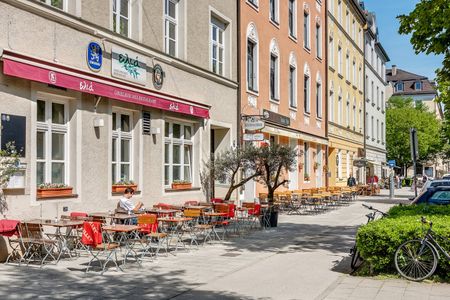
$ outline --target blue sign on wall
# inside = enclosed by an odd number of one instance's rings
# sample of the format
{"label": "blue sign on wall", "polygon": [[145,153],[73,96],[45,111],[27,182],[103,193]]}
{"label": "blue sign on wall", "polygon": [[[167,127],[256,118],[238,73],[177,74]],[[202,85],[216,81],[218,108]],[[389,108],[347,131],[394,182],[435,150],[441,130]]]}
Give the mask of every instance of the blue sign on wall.
{"label": "blue sign on wall", "polygon": [[396,161],[394,160],[389,160],[388,162],[388,166],[391,167],[395,167],[396,165]]}
{"label": "blue sign on wall", "polygon": [[99,44],[95,42],[90,42],[87,48],[87,63],[89,67],[91,70],[96,72],[100,71],[100,70],[102,66],[102,49],[100,45]]}

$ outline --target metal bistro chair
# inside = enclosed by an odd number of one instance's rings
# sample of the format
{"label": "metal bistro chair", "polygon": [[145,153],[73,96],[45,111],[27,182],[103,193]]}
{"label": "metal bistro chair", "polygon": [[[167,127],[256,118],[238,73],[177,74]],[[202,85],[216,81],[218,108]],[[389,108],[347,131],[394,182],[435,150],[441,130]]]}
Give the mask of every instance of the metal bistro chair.
{"label": "metal bistro chair", "polygon": [[152,248],[155,247],[156,249],[153,255],[157,256],[163,244],[166,246],[164,247],[167,257],[169,250],[168,237],[167,233],[158,232],[158,222],[156,214],[143,214],[138,216],[138,225],[140,228],[140,233],[144,235],[143,243],[144,247],[141,257],[144,258],[148,254],[152,254]]}
{"label": "metal bistro chair", "polygon": [[53,262],[57,260],[53,253],[56,247],[57,241],[45,237],[43,229],[42,224],[38,223],[29,223],[25,222],[20,224],[20,234],[21,243],[24,249],[24,253],[21,260],[20,260],[19,264],[24,261],[28,264],[33,260],[38,261],[41,268],[48,257],[52,258]]}
{"label": "metal bistro chair", "polygon": [[199,237],[203,236],[203,246],[207,241],[212,239],[211,236],[213,225],[209,224],[205,224],[205,221],[202,214],[202,210],[198,209],[185,209],[183,213],[185,217],[194,219],[188,223],[184,231],[190,235],[190,243],[191,247],[194,243],[198,246]]}

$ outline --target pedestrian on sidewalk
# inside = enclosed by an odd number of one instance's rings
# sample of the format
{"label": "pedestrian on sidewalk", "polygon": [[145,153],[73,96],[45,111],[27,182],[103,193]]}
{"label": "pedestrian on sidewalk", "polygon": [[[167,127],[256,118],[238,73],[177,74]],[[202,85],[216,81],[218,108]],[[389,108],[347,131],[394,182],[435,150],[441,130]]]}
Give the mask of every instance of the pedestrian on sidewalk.
{"label": "pedestrian on sidewalk", "polygon": [[356,186],[356,180],[353,176],[351,172],[350,174],[347,181],[347,186],[351,187]]}

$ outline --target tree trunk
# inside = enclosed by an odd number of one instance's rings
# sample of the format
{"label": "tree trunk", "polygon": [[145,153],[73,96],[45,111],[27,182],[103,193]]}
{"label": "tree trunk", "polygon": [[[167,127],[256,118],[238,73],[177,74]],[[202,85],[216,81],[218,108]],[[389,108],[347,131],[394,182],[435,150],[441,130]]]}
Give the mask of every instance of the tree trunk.
{"label": "tree trunk", "polygon": [[234,186],[230,186],[224,198],[225,202],[226,201],[230,199],[232,194],[235,189],[235,187]]}

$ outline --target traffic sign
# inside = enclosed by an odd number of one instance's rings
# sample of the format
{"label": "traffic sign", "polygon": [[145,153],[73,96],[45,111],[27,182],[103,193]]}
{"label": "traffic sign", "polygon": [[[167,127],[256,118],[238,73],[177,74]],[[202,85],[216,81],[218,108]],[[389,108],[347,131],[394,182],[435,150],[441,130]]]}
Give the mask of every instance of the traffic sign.
{"label": "traffic sign", "polygon": [[391,167],[395,167],[396,165],[396,161],[394,160],[389,160],[388,162],[388,166]]}
{"label": "traffic sign", "polygon": [[256,133],[252,134],[244,134],[243,137],[244,141],[263,141],[264,139],[264,134],[262,133]]}

